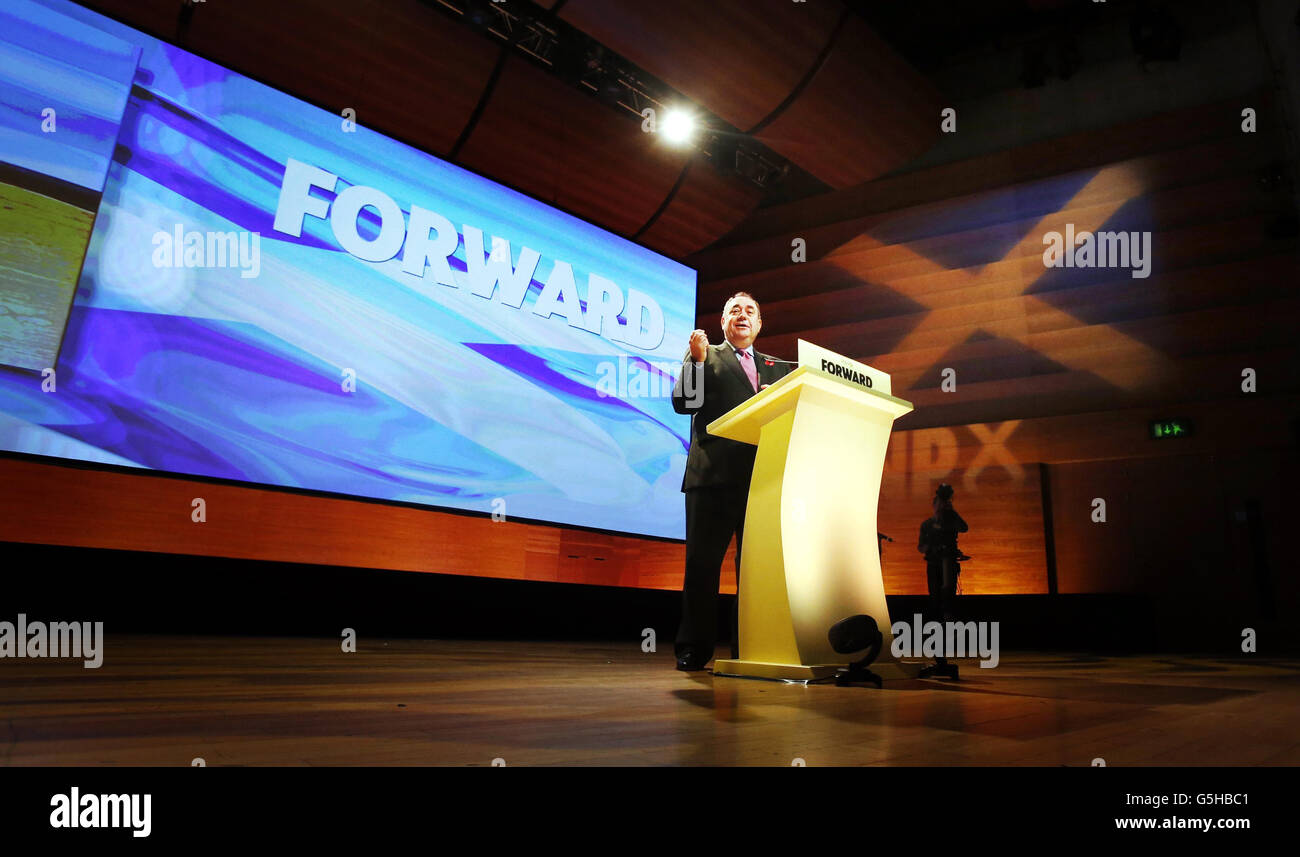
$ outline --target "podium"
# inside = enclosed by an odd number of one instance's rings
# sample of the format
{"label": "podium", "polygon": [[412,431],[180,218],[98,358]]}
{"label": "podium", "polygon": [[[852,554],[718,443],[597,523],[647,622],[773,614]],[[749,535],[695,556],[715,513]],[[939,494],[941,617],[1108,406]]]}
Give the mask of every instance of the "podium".
{"label": "podium", "polygon": [[854,656],[835,653],[828,640],[828,631],[835,622],[858,613],[873,616],[885,640],[872,669],[886,680],[915,677],[921,666],[901,663],[891,653],[892,635],[881,570],[876,517],[885,456],[894,420],[914,409],[910,403],[891,395],[887,374],[800,340],[798,368],[707,426],[710,434],[758,446],[745,519],[739,588],[739,659],[715,660],[714,675],[774,679],[807,680],[827,677]]}

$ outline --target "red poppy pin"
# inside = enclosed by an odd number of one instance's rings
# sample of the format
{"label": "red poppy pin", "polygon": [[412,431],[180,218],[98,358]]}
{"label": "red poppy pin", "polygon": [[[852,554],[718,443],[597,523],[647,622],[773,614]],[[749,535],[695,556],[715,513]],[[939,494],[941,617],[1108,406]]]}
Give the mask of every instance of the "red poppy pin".
{"label": "red poppy pin", "polygon": [[774,361],[770,360],[765,360],[765,365],[770,367],[771,366],[775,366]]}

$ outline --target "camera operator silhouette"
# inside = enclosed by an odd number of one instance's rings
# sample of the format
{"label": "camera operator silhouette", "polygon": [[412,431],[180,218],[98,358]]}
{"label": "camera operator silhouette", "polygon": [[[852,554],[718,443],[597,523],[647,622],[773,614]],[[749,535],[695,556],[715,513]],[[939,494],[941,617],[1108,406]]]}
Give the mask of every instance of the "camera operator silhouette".
{"label": "camera operator silhouette", "polygon": [[[967,532],[969,527],[953,507],[952,501],[954,490],[948,483],[940,483],[932,502],[933,516],[921,523],[917,549],[925,556],[930,600],[929,610],[930,619],[946,623],[954,619],[953,606],[961,561],[971,559],[957,547],[958,534]],[[940,655],[933,671],[956,676],[954,666],[950,674],[946,658]]]}

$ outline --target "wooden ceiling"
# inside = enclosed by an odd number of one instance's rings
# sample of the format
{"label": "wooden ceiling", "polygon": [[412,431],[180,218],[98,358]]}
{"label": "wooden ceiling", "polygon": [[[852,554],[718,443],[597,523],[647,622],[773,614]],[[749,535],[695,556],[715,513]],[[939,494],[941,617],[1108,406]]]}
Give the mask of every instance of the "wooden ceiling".
{"label": "wooden ceiling", "polygon": [[591,100],[526,60],[509,56],[493,92],[473,130],[460,151],[458,160],[469,169],[495,178],[558,207],[570,210],[619,234],[631,235],[646,223],[672,189],[687,162],[687,152],[658,145],[653,135],[640,132],[639,124]]}
{"label": "wooden ceiling", "polygon": [[787,0],[663,0],[653,3],[570,0],[561,7],[560,16],[672,86],[690,99],[763,143],[836,189],[869,181],[923,153],[938,133],[939,93],[841,3],[792,3]]}
{"label": "wooden ceiling", "polygon": [[[340,0],[223,0],[183,10],[184,0],[80,0],[83,5],[329,110],[355,109],[358,123],[473,170],[678,259],[702,249],[740,223],[761,202],[762,190],[694,153],[662,147],[628,111],[608,106],[490,38],[477,34],[432,2],[417,0],[353,3]],[[801,4],[780,0],[726,0],[705,4],[683,0],[649,3],[572,0],[557,5],[559,17],[831,186],[841,188],[867,181],[921,153],[937,133],[935,95],[926,82],[838,1]]]}
{"label": "wooden ceiling", "polygon": [[[439,155],[449,152],[472,115],[500,50],[486,39],[477,38],[415,0],[388,0],[382,3],[351,4],[306,0],[222,0],[221,8],[197,5],[185,34],[185,49],[336,113],[348,106],[356,110],[358,123]],[[110,0],[124,8],[123,20],[131,0]]]}
{"label": "wooden ceiling", "polygon": [[651,3],[569,0],[560,10],[563,19],[657,77],[687,97],[743,131],[749,131],[776,110],[799,85],[829,43],[846,9],[838,3],[796,3],[732,0],[704,3],[693,0],[663,0]]}

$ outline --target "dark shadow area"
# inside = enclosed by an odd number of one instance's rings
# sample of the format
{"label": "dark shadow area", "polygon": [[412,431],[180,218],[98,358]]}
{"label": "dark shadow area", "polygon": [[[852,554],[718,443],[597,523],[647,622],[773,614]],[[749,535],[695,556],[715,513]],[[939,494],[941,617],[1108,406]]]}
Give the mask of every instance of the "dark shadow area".
{"label": "dark shadow area", "polygon": [[[103,621],[112,633],[207,634],[338,637],[344,627],[366,636],[452,639],[642,641],[644,628],[655,629],[657,647],[671,646],[681,612],[679,592],[559,583],[97,549],[6,543],[0,545],[7,562],[5,620],[24,612],[31,621]],[[965,595],[957,599],[957,621],[999,621],[999,648],[1004,651],[1064,651],[1088,664],[1087,654],[1160,653],[1237,654],[1237,635],[1159,626],[1147,595]],[[889,596],[890,619],[910,621],[925,609],[927,596]],[[718,603],[720,643],[728,641],[733,596],[722,596]],[[1219,651],[1210,645],[1218,639],[1232,645]]]}

